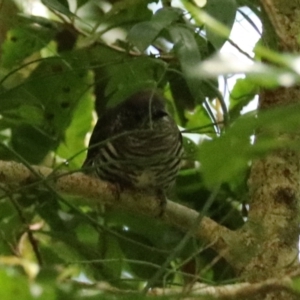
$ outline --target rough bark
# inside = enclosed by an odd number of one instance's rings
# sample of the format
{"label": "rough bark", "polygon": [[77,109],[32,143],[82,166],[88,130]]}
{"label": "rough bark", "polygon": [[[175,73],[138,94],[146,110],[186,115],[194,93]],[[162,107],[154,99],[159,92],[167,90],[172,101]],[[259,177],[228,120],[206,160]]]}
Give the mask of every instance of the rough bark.
{"label": "rough bark", "polygon": [[[291,273],[298,265],[299,215],[300,185],[300,166],[299,153],[288,150],[283,150],[272,153],[266,157],[253,162],[249,182],[250,204],[248,222],[244,229],[249,235],[249,254],[240,273],[242,277],[251,282],[259,282],[268,278],[282,276]],[[299,34],[300,6],[298,1],[260,0],[268,18],[263,18],[264,34],[263,39],[266,44],[281,51],[298,52],[299,48],[297,38]],[[262,90],[260,94],[260,102],[259,109],[266,109],[300,102],[300,91],[298,87],[278,88],[274,90]],[[284,291],[272,291],[263,296],[261,295],[254,299],[279,299],[289,300],[298,298]],[[278,141],[282,138],[297,139],[297,136],[288,136],[283,132]],[[259,132],[256,138],[260,139]]]}

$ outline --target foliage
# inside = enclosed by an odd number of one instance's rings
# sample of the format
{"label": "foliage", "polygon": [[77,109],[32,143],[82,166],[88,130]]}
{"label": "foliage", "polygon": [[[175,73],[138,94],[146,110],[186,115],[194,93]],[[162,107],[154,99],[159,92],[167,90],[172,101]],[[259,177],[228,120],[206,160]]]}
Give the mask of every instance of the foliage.
{"label": "foliage", "polygon": [[[241,116],[241,111],[255,96],[260,87],[290,86],[300,81],[295,57],[277,54],[257,45],[255,62],[251,65],[223,57],[219,52],[229,37],[240,3],[233,0],[208,1],[202,10],[190,1],[180,0],[180,7],[165,6],[156,11],[149,8],[159,1],[151,0],[98,1],[86,0],[42,0],[50,17],[37,17],[27,12],[29,1],[15,2],[6,0],[0,10],[1,23],[6,25],[1,33],[0,96],[0,160],[17,160],[27,164],[41,164],[73,172],[79,170],[85,157],[86,137],[92,130],[94,110],[100,117],[106,107],[114,106],[135,91],[147,88],[159,88],[164,92],[170,113],[188,135],[184,139],[186,155],[172,199],[201,211],[214,186],[221,184],[220,192],[206,214],[215,220],[235,230],[243,224],[243,207],[246,202],[246,176],[252,159],[284,146],[299,149],[299,144],[276,140],[276,134],[283,131],[294,133],[299,129],[298,107],[289,107],[259,114],[252,112]],[[39,190],[32,185],[27,188],[2,187],[0,202],[0,281],[6,288],[0,290],[0,299],[100,299],[115,299],[114,295],[97,289],[97,283],[105,281],[118,288],[140,290],[149,282],[154,286],[167,286],[184,285],[194,280],[194,275],[203,282],[216,283],[235,279],[230,267],[204,244],[191,238],[183,249],[164,271],[162,277],[153,281],[154,276],[184,235],[156,220],[109,209],[96,211],[86,206],[74,206],[73,199],[58,195],[47,186]],[[220,90],[218,75],[227,76],[234,73],[244,73],[245,77],[237,81],[230,95],[230,99],[225,101]],[[253,133],[263,127],[265,134],[254,147],[250,141]],[[273,67],[260,63],[260,59],[277,64]]]}

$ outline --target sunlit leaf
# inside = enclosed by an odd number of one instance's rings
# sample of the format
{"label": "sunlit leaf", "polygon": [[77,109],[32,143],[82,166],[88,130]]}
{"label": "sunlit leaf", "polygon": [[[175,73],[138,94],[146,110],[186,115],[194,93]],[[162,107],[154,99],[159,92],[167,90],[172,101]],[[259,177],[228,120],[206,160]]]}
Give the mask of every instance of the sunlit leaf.
{"label": "sunlit leaf", "polygon": [[192,130],[192,132],[200,132],[204,133],[207,132],[211,132],[213,131],[213,127],[203,128],[201,128],[208,125],[212,122],[208,115],[206,111],[203,107],[198,105],[195,110],[191,113],[187,111],[185,114],[186,119],[188,120],[186,124],[187,131],[188,129]]}
{"label": "sunlit leaf", "polygon": [[64,141],[60,145],[56,152],[60,157],[68,160],[69,166],[72,169],[80,167],[86,155],[84,152],[78,153],[86,147],[85,138],[86,134],[90,131],[92,123],[92,111],[94,106],[92,94],[90,90],[90,93],[85,93],[81,98],[74,112],[73,117],[70,124],[66,130],[64,137]]}
{"label": "sunlit leaf", "polygon": [[230,114],[231,118],[235,118],[239,116],[242,109],[244,107],[252,100],[253,100],[255,96],[258,92],[258,88],[256,84],[255,84],[250,80],[247,77],[242,79],[238,79],[235,84],[233,89],[230,94]]}
{"label": "sunlit leaf", "polygon": [[7,37],[2,46],[2,52],[1,63],[3,67],[8,68],[18,64],[24,59],[47,45],[54,36],[54,31],[48,28],[30,25],[26,25],[21,27],[16,27],[12,29],[7,33]]}

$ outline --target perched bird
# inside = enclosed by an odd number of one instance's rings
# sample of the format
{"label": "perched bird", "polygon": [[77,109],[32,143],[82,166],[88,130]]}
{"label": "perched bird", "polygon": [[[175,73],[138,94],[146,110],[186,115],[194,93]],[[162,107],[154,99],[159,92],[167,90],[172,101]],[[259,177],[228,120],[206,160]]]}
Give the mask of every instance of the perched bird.
{"label": "perched bird", "polygon": [[141,91],[131,96],[121,103],[113,108],[106,110],[103,115],[98,121],[91,136],[87,157],[83,165],[83,170],[90,171],[103,180],[118,184],[122,188],[134,188],[149,191],[166,193],[171,188],[175,181],[175,178],[180,167],[180,162],[182,154],[182,139],[181,134],[176,124],[167,112],[164,106],[164,99],[158,94],[151,91]]}

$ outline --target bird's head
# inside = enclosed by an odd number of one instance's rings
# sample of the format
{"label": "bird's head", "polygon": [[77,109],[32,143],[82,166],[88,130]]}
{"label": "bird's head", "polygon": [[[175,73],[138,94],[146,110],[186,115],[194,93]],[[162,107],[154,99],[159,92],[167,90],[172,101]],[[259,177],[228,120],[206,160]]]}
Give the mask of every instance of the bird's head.
{"label": "bird's head", "polygon": [[127,128],[129,129],[147,128],[155,127],[169,120],[170,117],[165,108],[165,102],[163,97],[156,93],[153,93],[153,91],[142,91],[132,95],[123,102],[120,106],[120,112],[124,121],[125,118],[128,124],[132,128]]}

